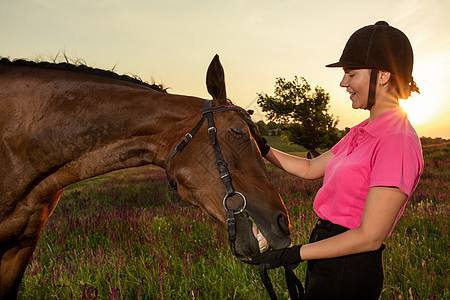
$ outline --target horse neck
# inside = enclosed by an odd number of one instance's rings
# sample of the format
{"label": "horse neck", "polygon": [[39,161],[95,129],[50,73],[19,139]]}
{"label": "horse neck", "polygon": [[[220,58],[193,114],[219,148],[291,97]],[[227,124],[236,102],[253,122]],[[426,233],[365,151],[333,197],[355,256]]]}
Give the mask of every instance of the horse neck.
{"label": "horse neck", "polygon": [[[1,105],[16,113],[14,116],[6,116],[5,110],[0,112],[6,125],[1,130],[8,129],[0,149],[3,158],[1,163],[7,170],[8,178],[1,178],[4,187],[13,184],[17,185],[18,178],[23,178],[15,190],[23,195],[37,189],[45,194],[50,190],[56,190],[78,181],[115,170],[149,164],[162,166],[173,147],[199,118],[203,100],[197,98],[167,94],[136,85],[77,73],[42,70],[33,76],[28,75],[0,86],[5,97],[0,98]],[[18,88],[22,88],[17,97]]]}

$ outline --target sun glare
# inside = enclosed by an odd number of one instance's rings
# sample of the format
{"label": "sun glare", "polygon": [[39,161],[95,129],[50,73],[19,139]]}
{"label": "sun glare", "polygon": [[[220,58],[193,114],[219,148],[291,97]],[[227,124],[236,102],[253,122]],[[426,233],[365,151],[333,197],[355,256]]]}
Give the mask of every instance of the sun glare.
{"label": "sun glare", "polygon": [[412,97],[406,100],[400,100],[400,104],[407,113],[409,121],[415,126],[428,124],[434,122],[438,116],[444,100],[444,83],[443,85],[444,72],[443,68],[438,59],[429,58],[416,63],[413,71],[414,80],[419,88],[421,94],[412,93]]}

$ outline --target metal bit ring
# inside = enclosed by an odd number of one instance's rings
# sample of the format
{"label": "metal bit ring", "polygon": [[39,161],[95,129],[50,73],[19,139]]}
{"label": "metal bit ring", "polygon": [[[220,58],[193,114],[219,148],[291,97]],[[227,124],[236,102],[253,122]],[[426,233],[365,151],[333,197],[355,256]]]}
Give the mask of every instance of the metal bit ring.
{"label": "metal bit ring", "polygon": [[[247,201],[245,197],[242,193],[238,192],[233,192],[236,194],[240,195],[243,200],[243,204],[242,206],[239,210],[235,211],[234,212],[235,215],[239,214],[246,208],[247,202]],[[226,200],[231,196],[227,194],[224,198],[223,201],[223,205],[226,211],[229,211],[229,208],[227,207]]]}

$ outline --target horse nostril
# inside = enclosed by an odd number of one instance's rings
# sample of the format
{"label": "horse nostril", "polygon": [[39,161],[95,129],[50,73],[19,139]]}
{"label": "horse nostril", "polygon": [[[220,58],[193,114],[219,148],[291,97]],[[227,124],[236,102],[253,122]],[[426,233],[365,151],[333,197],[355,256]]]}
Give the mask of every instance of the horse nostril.
{"label": "horse nostril", "polygon": [[278,224],[283,233],[288,234],[290,234],[289,223],[288,219],[286,217],[283,213],[280,213],[277,218]]}

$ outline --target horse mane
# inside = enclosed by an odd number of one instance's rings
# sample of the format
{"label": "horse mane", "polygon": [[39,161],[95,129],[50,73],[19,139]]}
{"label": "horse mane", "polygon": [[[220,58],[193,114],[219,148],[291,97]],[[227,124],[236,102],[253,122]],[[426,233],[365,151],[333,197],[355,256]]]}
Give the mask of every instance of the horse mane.
{"label": "horse mane", "polygon": [[[85,73],[132,83],[150,88],[157,91],[167,93],[167,91],[162,85],[152,84],[143,81],[137,76],[132,77],[127,75],[120,75],[112,71],[111,71],[90,67],[84,64],[79,64],[77,65],[66,62],[54,63],[44,61],[40,62],[37,62],[20,59],[11,60],[1,56],[0,64],[28,67],[35,68],[55,70],[60,70]],[[261,137],[257,126],[251,118],[253,111],[249,110],[240,112],[241,116],[248,126],[253,136],[257,137]],[[234,105],[230,99],[227,99],[230,105]]]}
{"label": "horse mane", "polygon": [[47,62],[39,62],[29,61],[22,59],[9,60],[8,58],[0,58],[0,64],[12,65],[17,66],[36,68],[44,69],[69,71],[81,73],[85,73],[99,76],[107,78],[119,80],[147,87],[154,90],[161,92],[167,92],[162,85],[152,84],[143,81],[137,76],[120,75],[112,71],[105,70],[96,68],[90,67],[84,64],[79,64],[77,65],[66,62],[55,63]]}

